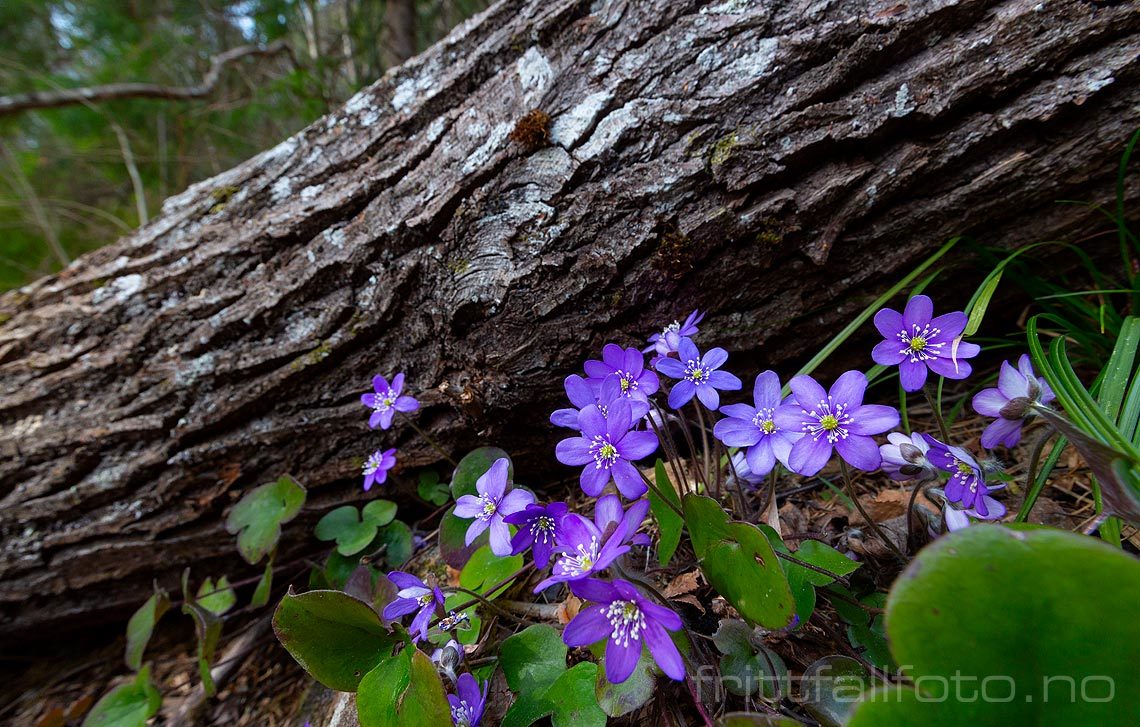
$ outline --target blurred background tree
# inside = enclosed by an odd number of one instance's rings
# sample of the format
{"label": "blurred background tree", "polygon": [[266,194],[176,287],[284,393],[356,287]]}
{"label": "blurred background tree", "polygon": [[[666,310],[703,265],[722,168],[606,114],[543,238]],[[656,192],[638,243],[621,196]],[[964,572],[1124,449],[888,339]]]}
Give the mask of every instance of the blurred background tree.
{"label": "blurred background tree", "polygon": [[185,100],[134,98],[79,103],[0,114],[0,291],[61,269],[70,259],[119,237],[158,213],[162,200],[273,145],[339,105],[364,86],[446,34],[455,24],[488,6],[488,0],[3,0],[0,4],[0,97],[140,81],[171,87],[192,87],[202,84],[218,55],[245,47],[252,51],[285,44],[281,52],[245,54],[222,68],[217,83],[204,97]]}

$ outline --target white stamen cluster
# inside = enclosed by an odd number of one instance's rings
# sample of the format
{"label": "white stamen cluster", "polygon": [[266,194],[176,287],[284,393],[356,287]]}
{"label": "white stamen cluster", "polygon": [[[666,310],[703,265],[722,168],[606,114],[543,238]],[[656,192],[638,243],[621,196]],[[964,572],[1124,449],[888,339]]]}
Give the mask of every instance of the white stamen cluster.
{"label": "white stamen cluster", "polygon": [[381,412],[388,410],[393,406],[398,395],[395,390],[390,388],[382,395],[377,391],[374,401],[373,406],[374,411]]}
{"label": "white stamen cluster", "polygon": [[631,373],[620,370],[616,370],[615,373],[619,376],[620,384],[620,388],[623,395],[630,396],[631,392],[638,390],[638,383]]}
{"label": "white stamen cluster", "polygon": [[559,562],[560,569],[568,574],[576,577],[591,572],[599,556],[599,542],[597,536],[592,536],[589,546],[578,544],[576,548],[577,555],[567,554],[563,555]]}
{"label": "white stamen cluster", "polygon": [[382,463],[383,459],[382,455],[375,453],[370,456],[363,466],[363,475],[371,475],[378,471]]}
{"label": "white stamen cluster", "polygon": [[936,338],[941,332],[940,328],[934,327],[928,322],[920,329],[917,324],[913,325],[910,331],[903,329],[898,333],[898,337],[903,346],[898,353],[909,356],[911,362],[919,362],[939,357],[942,348],[946,345],[945,342],[931,342],[931,338]]}
{"label": "white stamen cluster", "polygon": [[610,469],[619,458],[619,454],[616,448],[606,435],[599,434],[594,436],[589,452],[596,462],[596,469]]}
{"label": "white stamen cluster", "polygon": [[465,700],[461,700],[458,706],[453,706],[451,710],[451,715],[454,727],[470,727],[471,721],[471,710],[470,706]]}
{"label": "white stamen cluster", "polygon": [[703,366],[699,360],[688,360],[685,366],[684,378],[694,384],[699,385],[707,383],[710,373],[710,369]]}
{"label": "white stamen cluster", "polygon": [[478,517],[481,520],[486,521],[491,519],[497,511],[498,502],[494,499],[487,495],[481,495],[482,509]]}
{"label": "white stamen cluster", "polygon": [[774,408],[768,408],[759,408],[752,420],[753,425],[759,428],[765,434],[772,434],[778,429],[774,422]]}
{"label": "white stamen cluster", "polygon": [[611,625],[611,640],[619,646],[624,648],[629,646],[631,641],[635,643],[640,642],[640,636],[646,625],[645,617],[635,601],[629,601],[615,600],[607,608],[605,614]]}
{"label": "white stamen cluster", "polygon": [[533,520],[530,527],[531,533],[536,542],[550,543],[553,540],[555,528],[555,522],[553,518],[544,515],[538,517]]}
{"label": "white stamen cluster", "polygon": [[803,431],[817,441],[821,436],[826,436],[829,443],[834,444],[841,439],[846,439],[849,435],[847,427],[853,423],[853,419],[847,412],[848,406],[844,404],[836,404],[830,394],[826,399],[819,402],[816,409],[810,410],[802,410],[805,416],[811,419],[804,422],[802,427]]}

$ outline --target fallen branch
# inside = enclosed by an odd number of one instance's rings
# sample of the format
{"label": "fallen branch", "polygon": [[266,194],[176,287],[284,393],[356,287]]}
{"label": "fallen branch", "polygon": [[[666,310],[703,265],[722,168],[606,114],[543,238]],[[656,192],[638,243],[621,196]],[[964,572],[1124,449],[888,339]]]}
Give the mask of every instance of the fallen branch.
{"label": "fallen branch", "polygon": [[210,68],[199,85],[191,86],[166,86],[158,84],[129,82],[51,91],[39,91],[0,97],[0,116],[13,114],[34,109],[55,108],[86,103],[96,103],[127,98],[143,98],[177,100],[186,100],[206,97],[214,91],[226,66],[240,59],[251,56],[270,56],[289,51],[288,45],[282,39],[264,46],[247,45],[235,48],[212,57]]}

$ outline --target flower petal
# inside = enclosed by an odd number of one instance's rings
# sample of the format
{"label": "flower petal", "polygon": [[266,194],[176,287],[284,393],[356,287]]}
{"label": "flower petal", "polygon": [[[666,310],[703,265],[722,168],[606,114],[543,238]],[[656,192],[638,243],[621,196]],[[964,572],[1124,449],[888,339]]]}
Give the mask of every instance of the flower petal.
{"label": "flower petal", "polygon": [[661,357],[656,360],[655,367],[658,372],[673,379],[683,379],[685,375],[685,366],[679,361],[673,358]]}
{"label": "flower petal", "polygon": [[743,385],[742,381],[735,375],[729,372],[721,370],[714,370],[709,374],[708,385],[721,390],[730,391],[736,391],[742,389]]}
{"label": "flower petal", "polygon": [[554,411],[550,416],[549,421],[555,426],[578,430],[578,410],[573,408],[562,408]]}
{"label": "flower petal", "polygon": [[503,457],[493,462],[486,472],[477,479],[476,486],[478,492],[485,496],[497,501],[501,498],[506,490],[509,460]]}
{"label": "flower petal", "polygon": [[575,408],[580,409],[595,403],[595,399],[594,394],[584,378],[576,374],[572,374],[564,379],[564,388],[568,398]]}
{"label": "flower petal", "polygon": [[[749,422],[754,418],[757,412],[757,407],[751,406],[747,404],[740,403],[722,406],[719,411],[727,417],[743,420]],[[772,407],[778,406],[778,403]]]}
{"label": "flower petal", "polygon": [[980,444],[988,450],[1000,445],[1010,448],[1014,447],[1020,442],[1023,420],[1013,420],[998,418],[989,424],[982,433]]}
{"label": "flower petal", "polygon": [[500,557],[510,556],[511,552],[511,537],[508,525],[498,516],[493,516],[490,521],[490,546],[493,553]]}
{"label": "flower petal", "polygon": [[842,374],[831,387],[829,394],[836,404],[843,404],[850,408],[858,407],[862,402],[868,381],[862,371],[852,370]]}
{"label": "flower petal", "polygon": [[623,496],[631,499],[639,497],[647,491],[647,487],[634,466],[629,461],[619,460],[612,469],[611,473],[616,485]]}
{"label": "flower petal", "polygon": [[906,359],[906,355],[903,351],[898,341],[886,340],[877,344],[872,351],[872,359],[878,364],[885,366],[892,366],[897,365]]}
{"label": "flower petal", "polygon": [[904,328],[910,331],[915,325],[921,330],[931,320],[933,313],[933,305],[931,299],[925,295],[918,295],[909,299],[902,315]]}
{"label": "flower petal", "polygon": [[871,437],[852,434],[847,437],[839,439],[834,446],[842,458],[856,468],[869,471],[877,470],[881,464],[881,454],[878,446]]}
{"label": "flower petal", "polygon": [[386,378],[382,375],[378,375],[373,377],[372,381],[374,389],[377,393],[384,394],[391,388]]}
{"label": "flower petal", "polygon": [[948,379],[959,380],[967,378],[972,372],[972,368],[969,362],[961,358],[954,360],[947,357],[935,357],[927,360],[926,365],[935,373]]}
{"label": "flower petal", "polygon": [[939,329],[939,334],[933,339],[939,341],[946,340],[950,340],[962,334],[968,322],[968,318],[964,312],[956,311],[933,318],[930,322],[931,327]]}
{"label": "flower petal", "polygon": [[749,469],[753,474],[760,475],[767,475],[773,468],[775,464],[775,455],[772,446],[773,442],[772,438],[766,438],[758,444],[749,448],[746,452],[746,461]]}
{"label": "flower petal", "polygon": [[601,606],[594,605],[581,610],[566,626],[563,631],[562,637],[565,644],[570,647],[579,647],[591,645],[609,636],[612,630],[612,626],[605,614],[605,609]]}
{"label": "flower petal", "polygon": [[904,391],[913,392],[920,390],[925,383],[927,376],[927,365],[921,362],[906,359],[899,364],[900,381]]}
{"label": "flower petal", "polygon": [[904,327],[902,314],[890,308],[884,308],[877,312],[874,317],[874,324],[876,328],[883,337],[889,340],[896,339]]}
{"label": "flower petal", "polygon": [[647,457],[657,450],[659,442],[655,433],[647,431],[630,431],[615,444],[622,458],[631,461],[636,461]]}
{"label": "flower petal", "polygon": [[793,445],[789,458],[789,463],[793,471],[804,476],[812,476],[821,470],[830,458],[832,450],[832,446],[824,436],[816,439],[809,436],[804,436]]}
{"label": "flower petal", "polygon": [[591,439],[595,436],[606,433],[607,429],[606,419],[602,414],[598,406],[592,404],[583,408],[579,413],[579,428],[587,439]]}
{"label": "flower petal", "polygon": [[749,420],[726,418],[717,421],[714,426],[714,436],[728,447],[745,447],[757,444],[762,436],[762,431]]}
{"label": "flower petal", "polygon": [[605,652],[605,670],[607,680],[613,684],[619,684],[627,680],[632,673],[640,657],[643,643],[639,640],[631,640],[624,647],[611,639],[607,644]]}
{"label": "flower petal", "polygon": [[668,405],[673,409],[679,409],[690,401],[696,392],[697,388],[694,384],[686,380],[680,380],[673,385],[668,397]]}
{"label": "flower petal", "polygon": [[700,353],[691,338],[683,337],[678,344],[678,354],[681,362],[697,361],[700,360]]}
{"label": "flower petal", "polygon": [[473,495],[465,495],[458,497],[454,510],[455,516],[465,519],[473,518],[482,513],[483,507],[483,502],[480,497]]}
{"label": "flower petal", "polygon": [[900,417],[898,410],[893,407],[882,405],[863,405],[851,410],[849,414],[853,421],[848,427],[849,432],[856,435],[871,435],[880,434],[899,425]]}
{"label": "flower petal", "polygon": [[521,489],[513,489],[504,495],[499,504],[498,509],[499,516],[504,516],[522,511],[535,502],[535,497],[531,492]]}
{"label": "flower petal", "polygon": [[473,520],[466,532],[465,539],[465,545],[469,545],[484,531],[488,528],[489,524],[487,520],[476,518],[478,519]]}
{"label": "flower petal", "polygon": [[584,465],[593,461],[593,456],[590,451],[591,441],[583,437],[571,437],[560,441],[556,446],[556,459],[563,464],[574,466]]}
{"label": "flower petal", "polygon": [[781,403],[781,388],[778,375],[773,370],[767,370],[757,375],[754,384],[753,397],[756,408],[774,408]]}
{"label": "flower petal", "polygon": [[621,502],[621,498],[616,495],[608,494],[599,498],[595,504],[594,513],[594,521],[598,528],[604,532],[611,523],[615,524],[621,520],[625,513]]}
{"label": "flower petal", "polygon": [[790,380],[789,385],[797,402],[800,404],[801,408],[810,411],[816,408],[821,402],[826,400],[827,393],[815,379],[807,375],[799,375]]}
{"label": "flower petal", "polygon": [[409,573],[398,571],[392,571],[386,576],[399,590],[410,588],[422,588],[426,590],[427,586],[421,579]]}
{"label": "flower petal", "polygon": [[989,417],[998,417],[1002,408],[1010,401],[996,388],[988,388],[981,391],[974,396],[972,400],[972,407],[978,414]]}
{"label": "flower petal", "polygon": [[727,361],[728,355],[727,351],[720,347],[714,347],[706,352],[702,359],[702,364],[709,369],[718,369]]}
{"label": "flower petal", "polygon": [[629,399],[621,398],[608,405],[606,424],[606,433],[611,442],[616,442],[622,439],[630,427],[632,420],[632,412]]}
{"label": "flower petal", "polygon": [[580,476],[580,486],[584,493],[592,497],[599,495],[604,488],[609,482],[611,478],[611,470],[599,467],[593,464],[586,464]]}
{"label": "flower petal", "polygon": [[1015,368],[1006,361],[1002,363],[999,375],[998,383],[998,387],[1003,395],[1010,399],[1029,396],[1029,386],[1027,377]]}
{"label": "flower petal", "polygon": [[705,405],[709,410],[714,411],[718,409],[720,403],[719,394],[716,389],[712,386],[710,381],[710,385],[696,386],[696,394],[701,403]]}
{"label": "flower petal", "polygon": [[643,634],[645,643],[657,664],[664,674],[674,680],[680,681],[684,679],[685,671],[683,661],[676,646],[660,623],[648,619]]}

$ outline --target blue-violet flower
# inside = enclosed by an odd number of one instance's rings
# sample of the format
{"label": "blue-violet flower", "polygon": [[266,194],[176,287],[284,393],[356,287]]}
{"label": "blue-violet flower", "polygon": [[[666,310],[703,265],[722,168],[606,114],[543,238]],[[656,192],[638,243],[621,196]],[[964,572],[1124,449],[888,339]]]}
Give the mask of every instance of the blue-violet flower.
{"label": "blue-violet flower", "polygon": [[453,514],[460,518],[474,518],[466,533],[465,541],[468,546],[485,530],[490,529],[490,546],[493,553],[499,556],[511,555],[512,549],[510,532],[504,517],[523,510],[534,501],[534,495],[527,491],[519,489],[507,490],[508,464],[507,458],[498,458],[476,482],[478,495],[463,495],[457,499]]}
{"label": "blue-violet flower", "polygon": [[369,420],[369,427],[374,428],[379,427],[386,430],[390,427],[396,411],[406,413],[414,411],[419,407],[418,401],[411,396],[401,394],[405,377],[404,372],[399,372],[394,378],[390,385],[385,377],[378,375],[373,378],[374,393],[366,393],[361,396],[361,402],[373,410]]}
{"label": "blue-violet flower", "polygon": [[1045,380],[1036,376],[1029,355],[1022,354],[1015,369],[1007,360],[1002,364],[996,388],[987,388],[975,395],[971,403],[975,411],[984,416],[997,418],[986,427],[981,436],[982,447],[990,449],[1000,444],[1010,448],[1019,444],[1023,423],[1036,415],[1033,409],[1034,404],[1045,405],[1055,400],[1055,394]]}
{"label": "blue-violet flower", "polygon": [[717,370],[727,361],[728,353],[722,348],[712,348],[702,356],[690,338],[682,338],[678,347],[679,359],[660,358],[655,362],[658,372],[677,380],[670,390],[668,403],[671,408],[678,409],[688,403],[695,394],[704,406],[714,411],[719,408],[719,390],[738,390],[742,388],[742,381],[730,372]]}
{"label": "blue-violet flower", "polygon": [[933,303],[927,295],[917,295],[908,300],[903,313],[885,307],[874,316],[874,324],[885,339],[873,348],[872,357],[876,363],[886,366],[898,365],[901,383],[904,390],[909,392],[918,391],[926,381],[928,369],[948,379],[964,379],[971,374],[971,365],[964,360],[976,356],[981,350],[976,344],[958,341],[968,322],[967,316],[959,311],[933,317]]}

